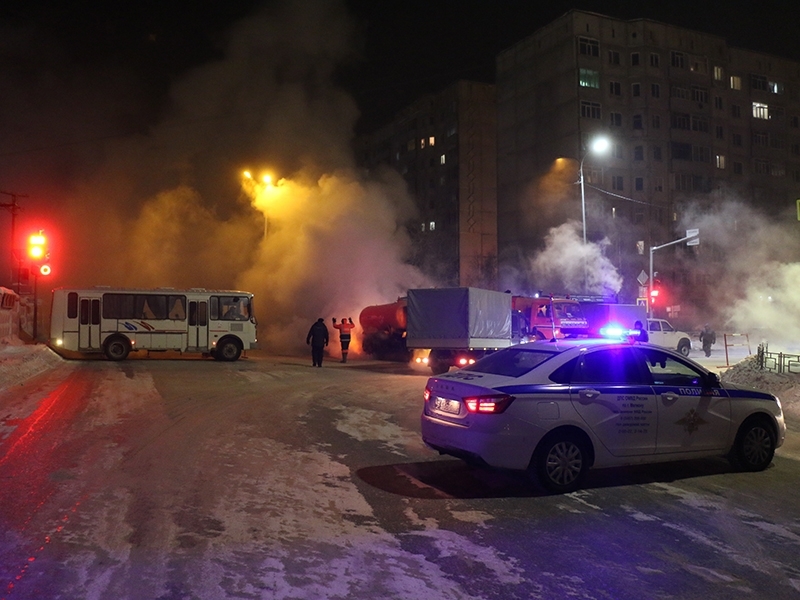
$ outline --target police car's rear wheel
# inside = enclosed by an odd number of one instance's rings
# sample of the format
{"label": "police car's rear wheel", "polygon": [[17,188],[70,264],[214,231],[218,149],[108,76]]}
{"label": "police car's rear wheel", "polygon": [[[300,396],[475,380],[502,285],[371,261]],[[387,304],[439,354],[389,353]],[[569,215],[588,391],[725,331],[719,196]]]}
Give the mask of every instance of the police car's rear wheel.
{"label": "police car's rear wheel", "polygon": [[745,422],[739,430],[733,449],[733,456],[738,467],[746,471],[762,471],[771,463],[774,456],[776,440],[772,427],[764,418],[756,418]]}
{"label": "police car's rear wheel", "polygon": [[579,488],[585,475],[588,465],[588,453],[582,440],[577,435],[567,432],[550,435],[541,443],[534,460],[538,480],[548,490],[555,493],[566,493],[571,492]]}

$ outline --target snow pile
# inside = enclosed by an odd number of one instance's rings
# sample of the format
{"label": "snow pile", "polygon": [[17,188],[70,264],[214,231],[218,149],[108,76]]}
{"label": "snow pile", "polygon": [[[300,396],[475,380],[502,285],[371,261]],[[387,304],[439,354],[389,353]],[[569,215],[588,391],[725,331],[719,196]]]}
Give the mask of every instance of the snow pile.
{"label": "snow pile", "polygon": [[736,384],[771,393],[779,397],[788,420],[800,419],[800,374],[786,373],[776,373],[759,369],[756,357],[751,356],[726,370],[720,377],[723,382]]}
{"label": "snow pile", "polygon": [[37,344],[26,344],[14,336],[8,336],[0,339],[0,391],[22,382],[36,375],[49,370],[59,365],[63,360],[45,345]]}

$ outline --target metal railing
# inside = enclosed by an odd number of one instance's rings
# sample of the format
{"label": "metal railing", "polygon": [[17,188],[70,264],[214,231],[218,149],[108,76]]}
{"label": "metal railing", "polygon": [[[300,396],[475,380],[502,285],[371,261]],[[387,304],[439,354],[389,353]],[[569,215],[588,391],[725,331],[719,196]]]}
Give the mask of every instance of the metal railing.
{"label": "metal railing", "polygon": [[780,352],[776,353],[768,351],[768,344],[764,343],[758,345],[757,356],[757,363],[760,369],[778,373],[785,373],[800,374],[800,355]]}
{"label": "metal railing", "polygon": [[[723,333],[726,359],[726,366],[730,366],[729,354],[728,347],[742,346],[746,346],[748,351],[748,356],[752,355],[749,339],[749,334],[731,333]],[[740,341],[741,337],[745,341]]]}

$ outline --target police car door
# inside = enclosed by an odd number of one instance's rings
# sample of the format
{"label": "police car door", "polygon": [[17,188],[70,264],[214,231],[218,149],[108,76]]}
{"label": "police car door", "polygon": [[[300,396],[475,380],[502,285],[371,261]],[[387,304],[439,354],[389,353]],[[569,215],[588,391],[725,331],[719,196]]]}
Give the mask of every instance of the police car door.
{"label": "police car door", "polygon": [[606,449],[614,456],[631,456],[653,454],[656,448],[657,412],[654,393],[648,382],[641,355],[634,353],[634,348],[629,345],[588,349],[579,358],[571,378],[570,396],[574,408]]}
{"label": "police car door", "polygon": [[639,348],[646,358],[645,362],[653,378],[653,389],[656,394],[658,410],[658,428],[656,450],[658,454],[722,449],[726,447],[731,424],[730,400],[726,391],[718,387],[704,387],[704,374],[691,364],[658,349]]}

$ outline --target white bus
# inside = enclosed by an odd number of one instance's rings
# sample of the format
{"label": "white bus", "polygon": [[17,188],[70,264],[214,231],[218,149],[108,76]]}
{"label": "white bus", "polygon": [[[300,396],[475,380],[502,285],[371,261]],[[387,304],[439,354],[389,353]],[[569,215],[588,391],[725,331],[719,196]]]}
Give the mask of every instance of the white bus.
{"label": "white bus", "polygon": [[169,288],[147,290],[97,287],[88,289],[53,289],[49,346],[58,352],[69,351],[84,353],[102,352],[109,360],[120,361],[126,359],[131,351],[174,351],[204,353],[222,361],[236,361],[244,350],[257,348],[256,320],[253,311],[253,294],[242,291],[223,291],[199,289],[180,290]]}

